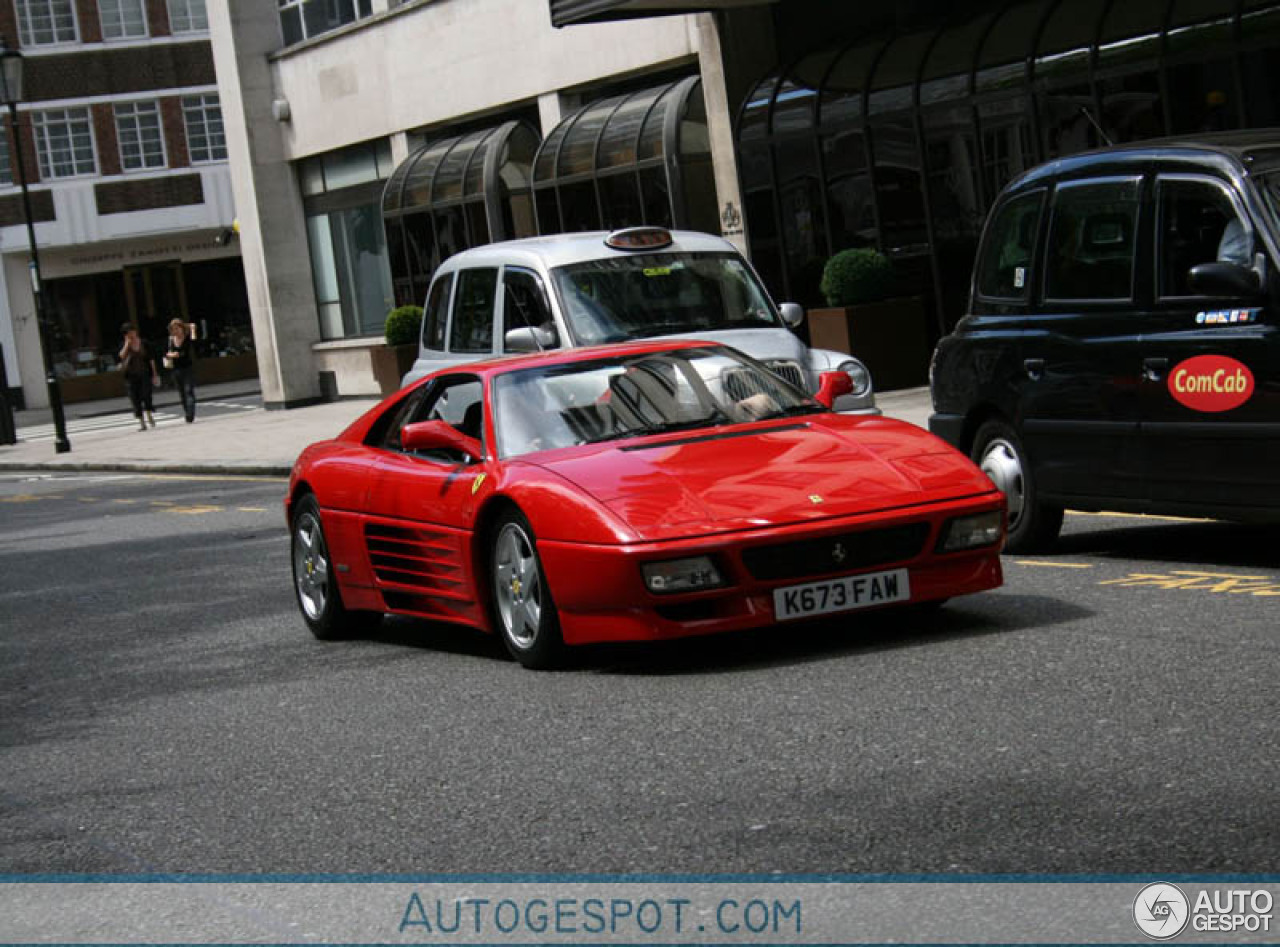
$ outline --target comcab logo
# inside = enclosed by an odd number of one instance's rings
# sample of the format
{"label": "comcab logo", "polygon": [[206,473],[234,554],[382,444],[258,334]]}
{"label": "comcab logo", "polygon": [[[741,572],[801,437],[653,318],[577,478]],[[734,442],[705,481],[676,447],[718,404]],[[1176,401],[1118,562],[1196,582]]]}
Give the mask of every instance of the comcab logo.
{"label": "comcab logo", "polygon": [[1253,375],[1247,366],[1233,358],[1217,355],[1200,355],[1180,362],[1168,375],[1168,385],[1171,395],[1181,404],[1193,410],[1204,412],[1219,412],[1231,410],[1243,404],[1252,396],[1255,385]]}
{"label": "comcab logo", "polygon": [[1133,904],[1133,917],[1139,929],[1146,935],[1157,940],[1166,940],[1177,935],[1186,927],[1189,916],[1189,901],[1177,886],[1167,883],[1157,882],[1146,886],[1139,892]]}

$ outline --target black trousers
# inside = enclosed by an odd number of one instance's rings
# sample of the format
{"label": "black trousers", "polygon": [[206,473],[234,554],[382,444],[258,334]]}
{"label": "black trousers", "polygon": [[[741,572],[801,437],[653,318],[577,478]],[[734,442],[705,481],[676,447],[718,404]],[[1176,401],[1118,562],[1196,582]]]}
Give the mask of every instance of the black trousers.
{"label": "black trousers", "polygon": [[170,377],[180,396],[185,416],[187,421],[194,421],[196,402],[193,367],[171,369]]}
{"label": "black trousers", "polygon": [[141,376],[126,376],[129,397],[136,418],[142,419],[144,411],[150,412],[154,411],[152,399],[153,386],[151,377],[147,375]]}

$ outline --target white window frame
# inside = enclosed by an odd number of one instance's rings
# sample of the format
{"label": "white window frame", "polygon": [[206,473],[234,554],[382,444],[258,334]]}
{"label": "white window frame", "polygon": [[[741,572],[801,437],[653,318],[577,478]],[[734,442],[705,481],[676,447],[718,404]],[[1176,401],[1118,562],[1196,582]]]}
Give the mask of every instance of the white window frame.
{"label": "white window frame", "polygon": [[[126,172],[155,170],[167,167],[167,155],[165,146],[163,117],[158,103],[154,100],[142,100],[133,102],[114,104],[113,111],[122,171]],[[137,154],[132,165],[126,150],[126,144],[136,147]],[[154,139],[148,140],[146,136],[154,127]],[[145,120],[153,116],[155,121],[153,126]]]}
{"label": "white window frame", "polygon": [[[189,159],[193,165],[227,161],[227,152],[225,130],[220,104],[220,99],[217,93],[203,93],[195,95],[184,96],[181,101]],[[201,147],[205,154],[198,156],[193,133],[193,126],[197,126],[205,144]],[[215,134],[210,127],[210,113],[215,109],[220,130]]]}
{"label": "white window frame", "polygon": [[[20,42],[22,46],[46,46],[71,44],[79,42],[78,19],[74,0],[15,0]],[[37,11],[47,25],[41,32],[48,32],[48,38],[42,38],[32,22],[33,16]],[[63,20],[63,27],[58,26],[59,15]],[[70,25],[69,33],[65,26],[68,20]]]}
{"label": "white window frame", "polygon": [[[145,0],[98,0],[98,7],[103,39],[107,41],[139,39],[149,37],[149,32]],[[108,5],[113,5],[115,10],[109,10]]]}
{"label": "white window frame", "polygon": [[[69,178],[96,175],[98,168],[91,113],[87,106],[33,111],[30,116],[40,175],[43,180]],[[66,135],[65,146],[72,169],[69,173],[55,173],[53,141],[51,133],[60,131]],[[76,134],[87,140],[87,154],[82,150],[77,154]],[[83,124],[83,130],[78,132],[74,127]],[[90,167],[86,168],[80,166],[87,160]]]}
{"label": "white window frame", "polygon": [[207,8],[205,0],[167,0],[167,5],[171,31],[175,34],[198,33],[208,33],[208,21]]}

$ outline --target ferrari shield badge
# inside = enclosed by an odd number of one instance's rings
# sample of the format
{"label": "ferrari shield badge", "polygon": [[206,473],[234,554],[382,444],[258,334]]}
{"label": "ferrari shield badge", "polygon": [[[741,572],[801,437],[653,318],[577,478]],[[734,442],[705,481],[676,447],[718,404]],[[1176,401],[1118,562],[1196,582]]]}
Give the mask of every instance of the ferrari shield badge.
{"label": "ferrari shield badge", "polygon": [[475,495],[486,478],[486,474],[480,473],[474,478],[471,489],[471,493]]}
{"label": "ferrari shield badge", "polygon": [[816,505],[820,504],[824,502],[824,498],[820,495],[816,494],[810,494],[808,498],[812,504]]}

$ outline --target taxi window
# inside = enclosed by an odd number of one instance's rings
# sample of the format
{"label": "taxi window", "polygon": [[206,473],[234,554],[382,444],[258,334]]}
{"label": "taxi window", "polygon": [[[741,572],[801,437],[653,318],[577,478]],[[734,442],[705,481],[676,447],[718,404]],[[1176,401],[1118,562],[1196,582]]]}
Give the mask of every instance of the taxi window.
{"label": "taxi window", "polygon": [[462,269],[456,277],[457,283],[452,321],[449,337],[449,348],[450,352],[487,353],[492,352],[495,301],[497,282],[497,268],[485,268]]}
{"label": "taxi window", "polygon": [[1030,289],[1030,268],[1043,205],[1044,191],[1037,191],[1016,197],[1002,205],[996,212],[992,220],[979,269],[978,292],[979,296],[1003,299],[1026,300]]}
{"label": "taxi window", "polygon": [[1195,295],[1188,285],[1189,270],[1200,263],[1229,262],[1244,266],[1252,265],[1254,241],[1252,230],[1238,212],[1224,186],[1216,181],[1202,178],[1162,177],[1158,182],[1158,266],[1159,293],[1161,297],[1183,297]]}
{"label": "taxi window", "polygon": [[452,273],[436,278],[430,289],[424,316],[422,341],[424,348],[443,352],[450,294],[453,278]]}
{"label": "taxi window", "polygon": [[1044,295],[1046,299],[1061,301],[1093,301],[1130,300],[1133,294],[1134,259],[1141,178],[1133,178],[1060,184],[1055,192],[1046,258]]}

